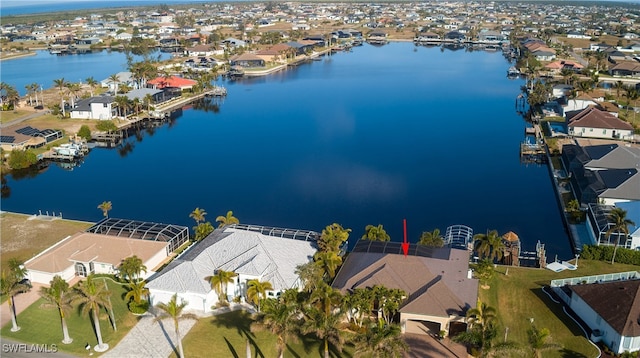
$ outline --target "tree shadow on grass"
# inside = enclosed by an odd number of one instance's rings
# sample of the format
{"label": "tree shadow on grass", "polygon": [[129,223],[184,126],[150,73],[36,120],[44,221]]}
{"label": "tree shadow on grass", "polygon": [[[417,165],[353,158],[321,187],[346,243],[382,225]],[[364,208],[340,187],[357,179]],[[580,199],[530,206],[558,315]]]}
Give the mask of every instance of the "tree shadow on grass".
{"label": "tree shadow on grass", "polygon": [[561,349],[560,352],[562,357],[565,358],[586,358],[588,357],[583,354],[567,349]]}
{"label": "tree shadow on grass", "polygon": [[239,356],[235,350],[235,349],[232,344],[228,340],[225,336],[224,338],[225,342],[227,345],[230,351],[234,358],[239,358]]}
{"label": "tree shadow on grass", "polygon": [[[563,309],[565,303],[561,302],[557,303],[552,300],[547,294],[544,290],[550,293],[550,288],[545,288],[539,288],[531,289],[532,293],[539,298],[556,317],[565,324],[565,325],[571,332],[574,336],[578,336],[585,337],[585,333],[580,326],[567,316]],[[558,298],[553,295],[554,299],[558,300]]]}
{"label": "tree shadow on grass", "polygon": [[255,349],[254,357],[265,357],[263,353],[255,340],[255,336],[251,331],[251,324],[253,321],[250,314],[242,310],[240,310],[218,315],[210,322],[215,326],[233,330],[235,329],[238,335],[245,338]]}
{"label": "tree shadow on grass", "polygon": [[287,351],[295,358],[301,358],[301,356],[295,351],[294,350],[289,344],[286,344]]}

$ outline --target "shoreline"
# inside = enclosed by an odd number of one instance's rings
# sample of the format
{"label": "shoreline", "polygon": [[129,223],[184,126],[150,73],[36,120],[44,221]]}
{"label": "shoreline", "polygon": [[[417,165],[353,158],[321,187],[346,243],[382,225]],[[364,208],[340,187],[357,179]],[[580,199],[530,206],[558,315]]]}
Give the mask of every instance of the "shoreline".
{"label": "shoreline", "polygon": [[[84,220],[70,219],[62,217],[58,217],[48,216],[45,214],[41,214],[42,217],[46,217],[51,218],[46,221],[56,220],[60,220],[85,224],[95,224],[98,222],[86,221]],[[0,216],[6,214],[18,216],[23,216],[28,218],[32,217],[37,218],[39,214],[29,214],[17,212],[1,210],[0,212]]]}
{"label": "shoreline", "polygon": [[18,59],[26,57],[38,55],[37,54],[35,51],[31,51],[30,49],[30,51],[25,53],[21,53],[13,55],[4,56],[0,57],[0,62],[9,60]]}

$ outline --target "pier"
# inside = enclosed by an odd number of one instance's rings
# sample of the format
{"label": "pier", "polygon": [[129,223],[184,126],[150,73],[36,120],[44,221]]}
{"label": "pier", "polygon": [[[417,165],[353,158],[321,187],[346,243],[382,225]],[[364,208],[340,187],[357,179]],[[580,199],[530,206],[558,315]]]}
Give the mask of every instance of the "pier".
{"label": "pier", "polygon": [[217,86],[209,90],[189,97],[177,97],[163,103],[157,106],[155,110],[150,112],[149,115],[154,118],[163,118],[168,116],[170,112],[171,112],[186,105],[206,97],[223,97],[227,95],[227,90],[223,87]]}

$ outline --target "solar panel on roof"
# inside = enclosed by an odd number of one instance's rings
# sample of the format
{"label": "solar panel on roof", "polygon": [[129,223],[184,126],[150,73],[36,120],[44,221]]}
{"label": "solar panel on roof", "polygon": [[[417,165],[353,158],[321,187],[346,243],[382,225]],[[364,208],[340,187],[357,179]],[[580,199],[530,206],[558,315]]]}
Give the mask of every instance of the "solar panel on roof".
{"label": "solar panel on roof", "polygon": [[15,141],[15,137],[13,136],[6,136],[2,135],[4,136],[0,136],[0,141],[3,143],[14,143]]}
{"label": "solar panel on roof", "polygon": [[28,126],[16,130],[16,132],[22,134],[30,136],[33,136],[39,134],[40,132],[38,129]]}

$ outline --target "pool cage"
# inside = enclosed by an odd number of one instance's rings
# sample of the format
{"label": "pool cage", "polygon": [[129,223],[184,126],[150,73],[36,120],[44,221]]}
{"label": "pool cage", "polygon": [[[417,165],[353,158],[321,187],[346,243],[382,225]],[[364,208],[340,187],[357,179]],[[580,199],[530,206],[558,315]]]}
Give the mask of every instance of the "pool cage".
{"label": "pool cage", "polygon": [[472,245],[473,241],[473,229],[467,226],[463,225],[452,225],[447,228],[443,239],[445,246],[458,249],[471,250],[473,249]]}
{"label": "pool cage", "polygon": [[111,218],[105,218],[85,231],[92,233],[134,239],[168,242],[167,253],[171,253],[189,240],[189,230],[187,227],[169,224],[164,224],[123,219]]}
{"label": "pool cage", "polygon": [[589,203],[588,219],[594,235],[597,245],[614,245],[617,241],[620,247],[631,249],[632,244],[632,240],[630,236],[625,238],[623,233],[613,232],[607,237],[607,231],[615,225],[609,221],[609,215],[614,206],[604,205],[593,203]]}

